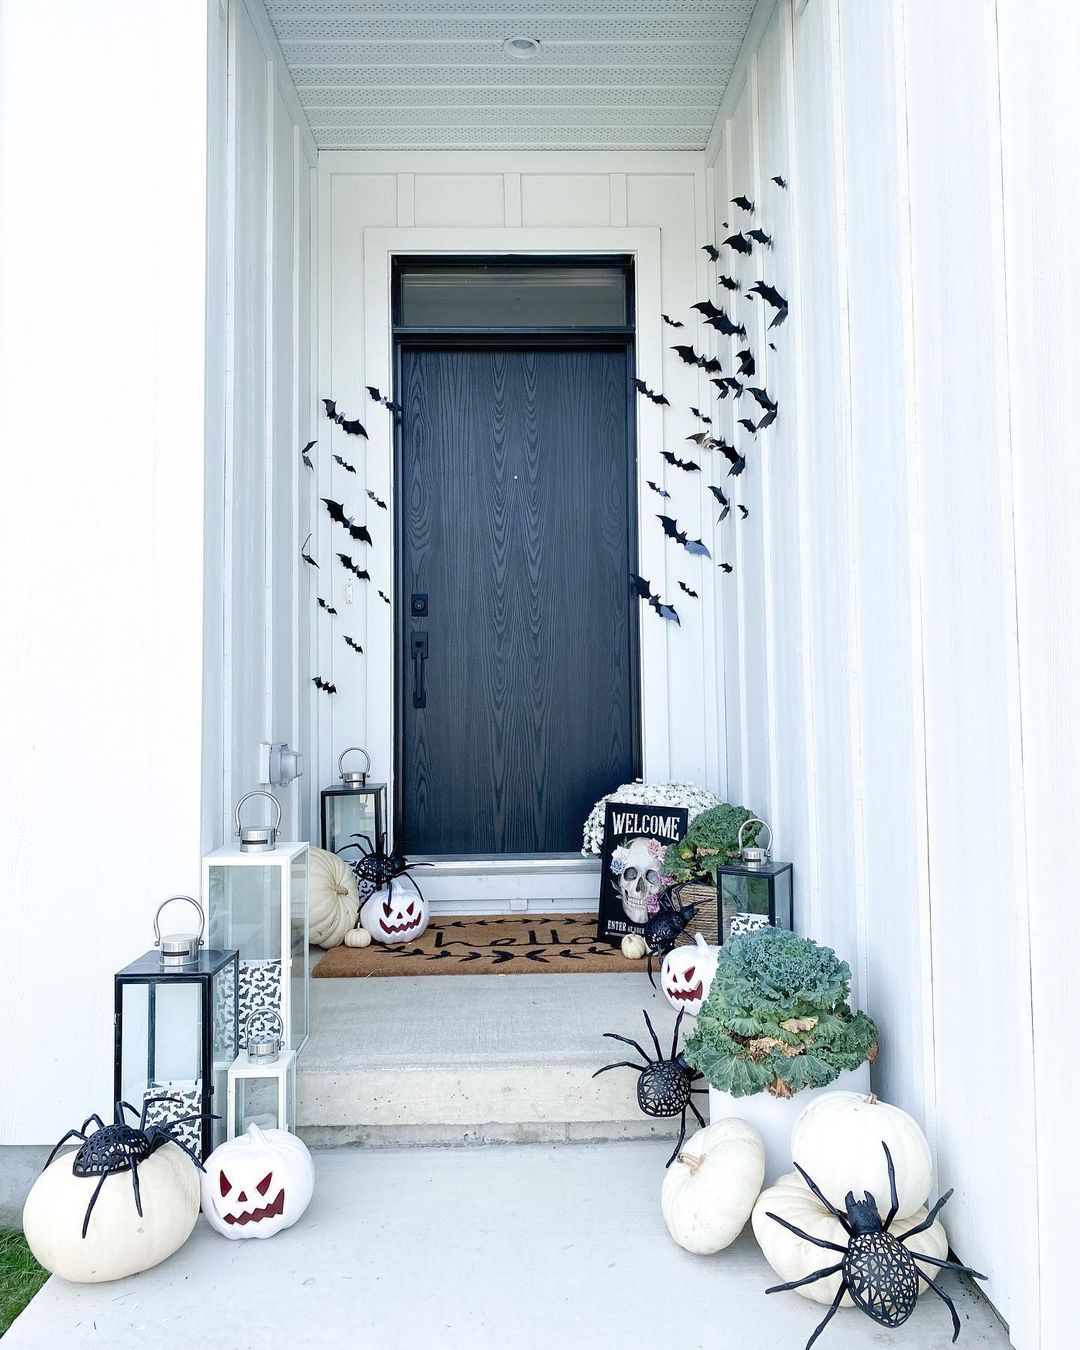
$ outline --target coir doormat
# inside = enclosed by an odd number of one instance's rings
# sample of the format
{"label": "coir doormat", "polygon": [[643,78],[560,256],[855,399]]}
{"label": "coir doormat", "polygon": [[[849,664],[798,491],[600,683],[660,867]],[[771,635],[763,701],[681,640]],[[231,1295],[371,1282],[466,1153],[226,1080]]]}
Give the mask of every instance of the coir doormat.
{"label": "coir doormat", "polygon": [[566,915],[458,916],[432,920],[427,930],[417,942],[391,946],[372,944],[365,948],[337,947],[329,950],[314,969],[313,976],[327,978],[428,975],[644,972],[644,962],[626,960],[618,948],[596,940],[596,914],[579,913]]}

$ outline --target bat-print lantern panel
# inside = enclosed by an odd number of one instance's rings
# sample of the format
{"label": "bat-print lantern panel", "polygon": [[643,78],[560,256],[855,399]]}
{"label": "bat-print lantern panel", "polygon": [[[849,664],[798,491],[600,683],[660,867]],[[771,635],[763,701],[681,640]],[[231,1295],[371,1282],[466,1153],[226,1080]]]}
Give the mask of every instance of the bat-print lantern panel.
{"label": "bat-print lantern panel", "polygon": [[214,1230],[230,1239],[268,1238],[297,1222],[310,1203],[314,1188],[314,1170],[311,1156],[303,1142],[285,1130],[261,1128],[253,1123],[246,1133],[219,1146],[207,1159],[201,1180],[203,1213]]}

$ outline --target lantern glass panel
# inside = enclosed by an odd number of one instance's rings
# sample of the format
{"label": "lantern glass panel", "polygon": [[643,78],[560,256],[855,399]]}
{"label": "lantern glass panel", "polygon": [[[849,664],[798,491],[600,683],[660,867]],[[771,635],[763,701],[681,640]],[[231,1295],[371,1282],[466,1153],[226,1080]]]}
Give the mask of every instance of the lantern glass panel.
{"label": "lantern glass panel", "polygon": [[263,1129],[287,1128],[279,1119],[279,1093],[277,1080],[269,1077],[238,1079],[236,1086],[236,1111],[237,1115],[235,1131],[237,1136],[244,1134],[252,1123]]}
{"label": "lantern glass panel", "polygon": [[790,930],[792,926],[792,893],[793,869],[791,863],[770,863],[760,867],[742,867],[735,865],[721,870],[718,876],[720,920],[720,940],[725,942],[732,933],[732,924],[736,933],[768,924]]}
{"label": "lantern glass panel", "polygon": [[307,942],[308,938],[307,894],[307,852],[293,858],[291,866],[290,901],[291,971],[291,997],[290,1004],[292,1028],[291,1045],[301,1046],[308,1034],[308,999],[309,983]]}
{"label": "lantern glass panel", "polygon": [[325,789],[322,794],[322,847],[334,853],[354,843],[365,851],[377,849],[384,834],[384,810],[385,784],[369,783],[362,788],[337,787]]}
{"label": "lantern glass panel", "polygon": [[233,1067],[231,1087],[232,1093],[230,1108],[231,1138],[244,1134],[253,1122],[261,1128],[280,1128],[291,1132],[295,1131],[296,1052],[286,1051],[268,1064],[254,1064],[242,1053]]}

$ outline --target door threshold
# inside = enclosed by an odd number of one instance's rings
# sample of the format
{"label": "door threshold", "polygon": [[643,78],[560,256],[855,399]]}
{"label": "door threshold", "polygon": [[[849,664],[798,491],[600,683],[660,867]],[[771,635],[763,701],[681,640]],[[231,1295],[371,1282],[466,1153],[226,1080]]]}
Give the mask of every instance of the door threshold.
{"label": "door threshold", "polygon": [[599,858],[578,853],[504,854],[492,855],[411,855],[409,859],[411,865],[423,864],[427,875],[461,876],[478,875],[504,875],[510,873],[527,873],[533,875],[548,873],[591,873],[599,870]]}

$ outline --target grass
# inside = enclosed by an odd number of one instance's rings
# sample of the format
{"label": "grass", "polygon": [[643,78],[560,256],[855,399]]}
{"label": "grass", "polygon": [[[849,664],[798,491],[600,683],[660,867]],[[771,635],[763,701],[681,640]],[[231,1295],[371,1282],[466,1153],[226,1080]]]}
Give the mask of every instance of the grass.
{"label": "grass", "polygon": [[48,1273],[40,1266],[31,1253],[21,1232],[0,1229],[0,1338],[4,1335],[13,1322],[48,1278]]}

